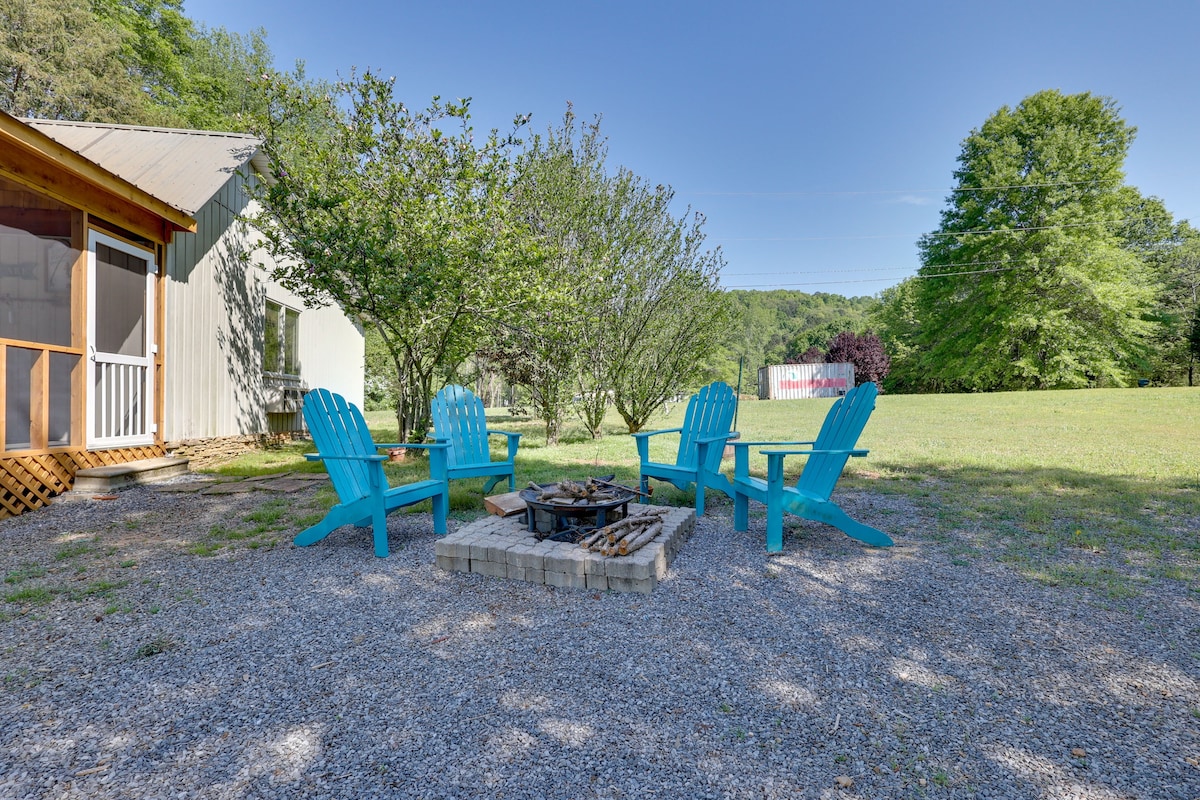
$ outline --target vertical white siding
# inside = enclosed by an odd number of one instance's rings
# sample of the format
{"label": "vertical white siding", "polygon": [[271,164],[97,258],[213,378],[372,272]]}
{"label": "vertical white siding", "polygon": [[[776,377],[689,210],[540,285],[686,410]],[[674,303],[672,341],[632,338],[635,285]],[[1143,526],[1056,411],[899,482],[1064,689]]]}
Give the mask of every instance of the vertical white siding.
{"label": "vertical white siding", "polygon": [[288,292],[270,281],[265,270],[242,258],[257,238],[237,219],[248,207],[243,176],[237,174],[197,213],[198,232],[177,234],[167,251],[165,298],[165,415],[163,436],[167,441],[263,433],[268,431],[262,365],[265,301],[267,297],[299,310],[301,378],[311,387],[326,386],[361,404],[363,395],[363,333],[336,308],[308,309]]}

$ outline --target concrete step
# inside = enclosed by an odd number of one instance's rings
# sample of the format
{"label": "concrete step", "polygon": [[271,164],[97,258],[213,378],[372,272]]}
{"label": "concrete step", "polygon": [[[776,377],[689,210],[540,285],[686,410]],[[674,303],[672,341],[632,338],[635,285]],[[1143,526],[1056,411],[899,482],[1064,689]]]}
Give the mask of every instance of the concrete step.
{"label": "concrete step", "polygon": [[67,499],[68,495],[87,497],[94,494],[103,494],[137,485],[153,483],[189,473],[189,462],[188,458],[162,457],[109,466],[81,469],[76,474],[72,491],[63,495],[58,499]]}

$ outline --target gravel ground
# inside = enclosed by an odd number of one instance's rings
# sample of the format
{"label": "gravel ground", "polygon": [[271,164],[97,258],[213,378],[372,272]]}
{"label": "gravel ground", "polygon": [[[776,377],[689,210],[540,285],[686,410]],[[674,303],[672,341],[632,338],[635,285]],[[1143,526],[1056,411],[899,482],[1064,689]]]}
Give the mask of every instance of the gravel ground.
{"label": "gravel ground", "polygon": [[1139,597],[1114,603],[1075,587],[1044,587],[984,558],[965,561],[923,533],[918,513],[895,500],[843,495],[848,511],[898,535],[896,549],[867,550],[828,527],[791,520],[783,556],[764,555],[761,518],[750,534],[735,534],[725,505],[702,519],[665,579],[650,596],[565,590],[437,570],[429,515],[394,515],[390,521],[392,556],[376,560],[367,533],[346,527],[310,549],[290,546],[296,515],[311,513],[314,488],[287,494],[282,530],[239,534],[263,493],[210,496],[133,488],[112,501],[66,504],[0,523],[0,567],[8,578],[0,611],[0,798],[1067,798],[1197,800],[1200,788],[1200,595],[1179,582],[1160,580]]}

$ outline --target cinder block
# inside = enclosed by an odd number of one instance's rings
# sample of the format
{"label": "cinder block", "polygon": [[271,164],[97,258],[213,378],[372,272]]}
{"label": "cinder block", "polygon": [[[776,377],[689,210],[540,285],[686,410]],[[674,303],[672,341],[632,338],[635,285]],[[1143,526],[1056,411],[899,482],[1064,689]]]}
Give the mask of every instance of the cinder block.
{"label": "cinder block", "polygon": [[494,577],[507,578],[507,564],[502,562],[486,561],[479,561],[471,559],[470,564],[470,571],[476,573]]}
{"label": "cinder block", "polygon": [[489,544],[488,538],[480,536],[471,541],[469,545],[469,557],[473,560],[488,560]]}
{"label": "cinder block", "polygon": [[648,574],[654,576],[657,580],[661,580],[665,578],[667,574],[668,566],[671,560],[668,556],[667,550],[663,545],[654,544],[642,549],[647,551],[642,557],[648,561],[650,566]]}
{"label": "cinder block", "polygon": [[596,553],[585,552],[584,565],[584,574],[591,576],[591,575],[604,576],[607,572],[606,557],[600,555]]}
{"label": "cinder block", "polygon": [[489,543],[487,550],[487,560],[493,562],[503,565],[507,563],[506,551],[513,544],[502,539],[497,540]]}
{"label": "cinder block", "polygon": [[[628,579],[644,579],[651,576],[651,563],[646,559],[637,557],[643,551],[639,550],[633,554],[626,556],[605,559],[606,563],[606,573],[609,578]],[[642,550],[647,549],[643,546]]]}
{"label": "cinder block", "polygon": [[584,575],[577,575],[554,571],[545,571],[545,584],[562,588],[577,589],[587,589],[586,578]]}
{"label": "cinder block", "polygon": [[507,579],[525,581],[526,579],[526,568],[509,564],[507,566]]}
{"label": "cinder block", "polygon": [[557,552],[562,543],[547,541],[538,542],[531,538],[530,540],[533,553],[540,555],[544,558]]}
{"label": "cinder block", "polygon": [[608,577],[608,588],[613,591],[649,594],[653,591],[657,582],[655,578],[651,577],[640,579],[631,579]]}
{"label": "cinder block", "polygon": [[533,548],[525,544],[515,544],[507,550],[506,555],[507,563],[511,565],[526,568],[544,569],[544,556]]}
{"label": "cinder block", "polygon": [[444,556],[435,556],[435,565],[442,569],[453,572],[470,572],[470,563],[469,559]]}
{"label": "cinder block", "polygon": [[574,546],[559,551],[560,555],[554,561],[559,565],[553,568],[571,575],[582,576],[586,574],[586,565],[588,561],[589,553],[578,546]]}
{"label": "cinder block", "polygon": [[470,558],[470,538],[464,538],[456,541],[449,542],[448,545],[450,551],[450,555],[457,558]]}
{"label": "cinder block", "polygon": [[525,580],[531,583],[538,584],[545,584],[545,570],[532,568],[526,568],[526,576]]}
{"label": "cinder block", "polygon": [[598,590],[605,591],[609,588],[607,576],[588,573],[586,576],[586,588],[589,590]]}
{"label": "cinder block", "polygon": [[435,558],[442,557],[450,557],[452,554],[452,543],[451,543],[441,539],[435,541]]}

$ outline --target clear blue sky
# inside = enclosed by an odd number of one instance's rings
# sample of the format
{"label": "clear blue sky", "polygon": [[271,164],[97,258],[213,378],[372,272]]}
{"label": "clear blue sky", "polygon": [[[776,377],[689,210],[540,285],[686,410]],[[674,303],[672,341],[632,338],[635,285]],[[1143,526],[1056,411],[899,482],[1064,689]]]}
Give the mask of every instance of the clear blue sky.
{"label": "clear blue sky", "polygon": [[1200,220],[1200,2],[1164,0],[1117,2],[1076,1],[800,3],[622,0],[599,2],[498,2],[323,0],[186,0],[185,12],[199,22],[243,33],[262,26],[280,69],[304,59],[310,76],[333,78],[354,66],[396,76],[399,96],[410,106],[424,105],[432,96],[471,97],[476,127],[507,129],[515,113],[533,113],[532,127],[540,131],[560,120],[568,100],[582,119],[601,114],[613,164],[676,189],[680,213],[689,205],[707,216],[708,243],[720,246],[727,262],[721,283],[730,288],[787,288],[870,296],[914,273],[918,265],[915,240],[938,225],[962,140],[996,110],[1046,88],[1111,96],[1139,132],[1126,163],[1127,182],[1162,199],[1177,219]]}

